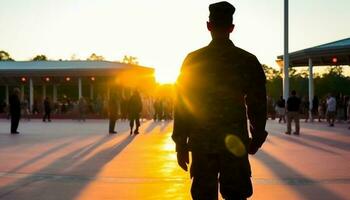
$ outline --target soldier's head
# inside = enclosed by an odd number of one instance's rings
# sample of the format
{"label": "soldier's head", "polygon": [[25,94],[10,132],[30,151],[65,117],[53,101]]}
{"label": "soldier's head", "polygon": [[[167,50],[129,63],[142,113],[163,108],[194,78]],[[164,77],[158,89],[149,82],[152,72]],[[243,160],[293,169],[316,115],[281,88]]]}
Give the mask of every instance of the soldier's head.
{"label": "soldier's head", "polygon": [[291,96],[296,96],[296,91],[294,90],[292,90],[291,94],[293,95]]}
{"label": "soldier's head", "polygon": [[230,33],[232,32],[234,28],[234,24],[232,23],[233,19],[233,15],[235,11],[235,7],[231,4],[225,1],[221,1],[223,2],[220,2],[209,5],[209,12],[210,10],[209,20],[207,23],[207,27],[208,29],[211,33],[213,38],[217,38],[219,37],[224,38],[228,38]]}

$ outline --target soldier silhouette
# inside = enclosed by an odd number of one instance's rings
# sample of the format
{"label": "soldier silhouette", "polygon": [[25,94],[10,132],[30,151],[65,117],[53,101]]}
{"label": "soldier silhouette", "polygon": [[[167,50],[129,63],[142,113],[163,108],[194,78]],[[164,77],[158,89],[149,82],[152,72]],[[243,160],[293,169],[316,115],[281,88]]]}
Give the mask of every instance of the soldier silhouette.
{"label": "soldier silhouette", "polygon": [[[210,13],[207,28],[211,32],[212,40],[209,45],[187,55],[183,63],[177,83],[177,99],[175,105],[173,139],[176,144],[177,158],[179,166],[186,171],[189,163],[189,152],[191,152],[192,160],[190,171],[192,180],[191,195],[194,200],[209,200],[218,199],[218,188],[220,184],[220,193],[224,199],[245,199],[252,195],[251,170],[247,154],[255,154],[265,141],[267,134],[265,130],[266,118],[266,92],[265,83],[266,79],[261,65],[255,56],[235,46],[228,37],[233,30],[232,16],[235,11],[234,6],[227,2],[219,2],[209,6]],[[252,138],[249,138],[247,120],[249,118]]]}

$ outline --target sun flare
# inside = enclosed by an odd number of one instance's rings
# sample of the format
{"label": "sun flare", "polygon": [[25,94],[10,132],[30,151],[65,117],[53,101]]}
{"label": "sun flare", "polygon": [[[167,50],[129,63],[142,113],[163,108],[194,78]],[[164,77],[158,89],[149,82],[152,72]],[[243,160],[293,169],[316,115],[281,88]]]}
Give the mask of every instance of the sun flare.
{"label": "sun flare", "polygon": [[155,77],[157,82],[161,84],[174,84],[176,81],[179,74],[180,73],[176,70],[170,69],[172,70],[166,69],[156,69],[155,72]]}

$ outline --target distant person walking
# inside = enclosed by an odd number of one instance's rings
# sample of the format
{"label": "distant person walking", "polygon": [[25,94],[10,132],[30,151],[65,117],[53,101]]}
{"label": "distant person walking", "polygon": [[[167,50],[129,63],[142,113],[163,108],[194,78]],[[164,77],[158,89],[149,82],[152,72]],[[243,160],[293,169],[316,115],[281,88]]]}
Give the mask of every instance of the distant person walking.
{"label": "distant person walking", "polygon": [[28,122],[29,120],[30,122],[30,108],[28,98],[24,97],[22,103],[21,101],[22,111],[22,115],[21,113],[22,118],[26,118]]}
{"label": "distant person walking", "polygon": [[287,103],[287,130],[286,134],[290,135],[291,133],[291,124],[293,120],[295,123],[295,132],[292,134],[298,135],[300,134],[300,130],[299,115],[301,100],[296,96],[296,92],[294,89],[291,93],[291,96],[288,98]]}
{"label": "distant person walking", "polygon": [[87,103],[84,97],[80,97],[78,104],[79,115],[79,119],[77,120],[81,121],[85,121],[86,116],[87,104]]}
{"label": "distant person walking", "polygon": [[312,123],[316,117],[317,118],[320,119],[319,115],[321,114],[318,112],[319,106],[319,100],[318,96],[315,95],[312,101],[312,105],[311,112],[312,116],[311,121]]}
{"label": "distant person walking", "polygon": [[305,118],[305,122],[308,122],[309,117],[310,113],[310,103],[308,99],[308,97],[304,97],[302,101],[302,114],[303,114]]}
{"label": "distant person walking", "polygon": [[44,109],[43,122],[46,122],[47,119],[49,123],[50,121],[51,123],[51,103],[49,99],[49,97],[46,97],[44,101]]}
{"label": "distant person walking", "polygon": [[327,100],[327,109],[326,113],[327,117],[327,122],[328,122],[330,127],[333,127],[334,125],[336,114],[336,104],[337,106],[336,100],[334,96],[331,95],[333,94],[329,94]]}
{"label": "distant person walking", "polygon": [[[130,123],[130,134],[131,136],[134,132],[135,135],[139,134],[140,120],[140,114],[142,110],[142,101],[139,92],[136,90],[135,90],[129,100],[128,105],[128,116]],[[134,123],[136,126],[136,127],[133,133],[133,131]]]}
{"label": "distant person walking", "polygon": [[20,91],[18,88],[14,88],[13,93],[9,98],[10,109],[11,121],[11,134],[19,134],[19,132],[17,131],[21,114],[21,105],[19,97]]}
{"label": "distant person walking", "polygon": [[110,98],[108,104],[109,123],[109,134],[116,134],[115,127],[116,121],[118,117],[118,101],[117,94],[114,92],[113,91],[110,95]]}
{"label": "distant person walking", "polygon": [[276,106],[276,110],[279,117],[279,123],[281,123],[282,119],[285,124],[286,122],[285,116],[286,112],[285,103],[286,105],[285,99],[283,99],[282,95],[278,101],[277,100]]}

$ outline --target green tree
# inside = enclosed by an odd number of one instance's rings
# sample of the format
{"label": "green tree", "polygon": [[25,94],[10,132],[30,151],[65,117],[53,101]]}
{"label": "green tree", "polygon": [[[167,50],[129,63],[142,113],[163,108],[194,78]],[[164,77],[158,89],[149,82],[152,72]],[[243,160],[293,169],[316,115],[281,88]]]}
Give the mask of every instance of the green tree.
{"label": "green tree", "polygon": [[87,59],[87,60],[92,61],[102,61],[106,59],[102,56],[98,55],[94,53],[92,53]]}
{"label": "green tree", "polygon": [[[325,97],[328,93],[332,92],[336,95],[340,93],[346,95],[350,95],[350,77],[345,77],[343,73],[343,68],[339,66],[333,66],[329,67],[326,73],[320,75],[318,74],[314,74],[314,85],[315,89],[314,94],[321,98]],[[279,98],[282,94],[283,89],[282,74],[278,71],[272,68],[265,65],[262,65],[267,78],[266,85],[267,91],[267,95],[275,99]],[[308,97],[308,79],[309,75],[307,70],[303,70],[299,72],[293,68],[289,68],[289,78],[290,90],[296,90],[299,96],[304,97]]]}
{"label": "green tree", "polygon": [[324,96],[330,92],[336,94],[340,93],[349,95],[350,93],[350,86],[349,88],[350,82],[350,78],[343,75],[343,68],[339,66],[333,66],[328,68],[328,72],[322,75],[315,78],[315,94],[319,94],[320,97]]}
{"label": "green tree", "polygon": [[10,56],[8,52],[1,50],[0,53],[0,61],[14,61]]}
{"label": "green tree", "polygon": [[35,56],[32,60],[33,61],[47,61],[47,57],[44,55],[39,55]]}
{"label": "green tree", "polygon": [[122,58],[122,63],[130,64],[134,64],[137,65],[138,63],[138,58],[133,56],[124,55],[123,60]]}
{"label": "green tree", "polygon": [[266,81],[267,95],[275,99],[279,98],[280,95],[281,97],[282,85],[282,74],[280,71],[268,66],[264,64],[263,63],[262,67],[265,73],[266,79]]}

